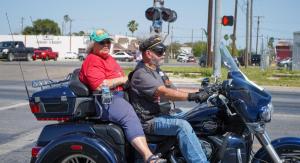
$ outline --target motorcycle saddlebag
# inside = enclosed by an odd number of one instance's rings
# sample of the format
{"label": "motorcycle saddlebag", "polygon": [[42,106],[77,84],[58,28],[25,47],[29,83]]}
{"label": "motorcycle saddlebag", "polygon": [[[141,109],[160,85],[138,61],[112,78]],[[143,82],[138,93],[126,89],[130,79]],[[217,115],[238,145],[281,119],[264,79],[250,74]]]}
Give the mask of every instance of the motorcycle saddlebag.
{"label": "motorcycle saddlebag", "polygon": [[92,96],[78,97],[67,85],[63,85],[58,87],[53,87],[39,91],[33,94],[29,101],[30,101],[30,107],[32,112],[38,120],[67,120],[76,118],[80,118],[91,117],[96,115],[94,100]]}

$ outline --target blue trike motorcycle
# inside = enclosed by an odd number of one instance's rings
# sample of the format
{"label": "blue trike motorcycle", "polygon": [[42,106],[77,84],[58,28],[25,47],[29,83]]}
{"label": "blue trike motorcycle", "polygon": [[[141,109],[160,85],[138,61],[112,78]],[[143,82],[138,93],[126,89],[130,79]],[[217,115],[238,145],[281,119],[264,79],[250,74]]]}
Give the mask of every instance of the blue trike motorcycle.
{"label": "blue trike motorcycle", "polygon": [[[211,95],[205,103],[199,104],[194,108],[183,114],[182,118],[187,120],[191,124],[203,146],[206,155],[210,162],[235,163],[246,163],[250,162],[259,163],[271,162],[278,163],[300,163],[300,138],[284,137],[271,141],[265,129],[267,123],[271,121],[273,109],[271,95],[262,88],[249,80],[239,69],[225,46],[221,45],[222,62],[228,71],[228,78],[220,83],[218,82],[211,84],[205,79],[202,83],[203,89],[210,89]],[[34,93],[30,98],[30,106],[32,112],[38,120],[45,121],[51,120],[58,121],[58,123],[48,125],[44,127],[37,141],[36,146],[32,148],[32,156],[31,163],[121,163],[128,162],[128,163],[141,161],[141,158],[131,145],[124,138],[123,130],[117,125],[110,122],[101,121],[97,116],[99,111],[95,108],[95,98],[99,93],[95,94],[91,93],[86,86],[78,80],[78,74],[79,70],[75,70],[66,80],[55,82],[49,80],[33,81],[33,87],[40,87],[43,89]],[[155,153],[161,153],[163,158],[167,159],[170,163],[185,162],[180,152],[177,141],[175,137],[147,135],[147,140],[151,149]],[[262,146],[255,154],[253,151],[253,144],[255,137]]]}

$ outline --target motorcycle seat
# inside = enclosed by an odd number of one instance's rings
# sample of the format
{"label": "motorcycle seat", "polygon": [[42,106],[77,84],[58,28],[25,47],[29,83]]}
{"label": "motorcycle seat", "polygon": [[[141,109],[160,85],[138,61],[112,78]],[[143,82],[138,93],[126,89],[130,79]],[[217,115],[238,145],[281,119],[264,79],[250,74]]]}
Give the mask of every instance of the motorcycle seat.
{"label": "motorcycle seat", "polygon": [[90,92],[87,86],[80,81],[79,78],[80,69],[75,69],[72,74],[69,84],[69,88],[73,91],[76,96],[81,97],[86,97],[90,95]]}

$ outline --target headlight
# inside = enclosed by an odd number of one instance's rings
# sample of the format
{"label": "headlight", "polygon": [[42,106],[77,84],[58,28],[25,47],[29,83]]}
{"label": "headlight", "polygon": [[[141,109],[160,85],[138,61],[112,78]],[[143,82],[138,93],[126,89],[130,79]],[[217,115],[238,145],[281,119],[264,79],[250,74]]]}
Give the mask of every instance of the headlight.
{"label": "headlight", "polygon": [[273,111],[273,106],[271,102],[266,106],[262,107],[260,110],[260,119],[265,122],[270,122],[271,120],[272,115]]}
{"label": "headlight", "polygon": [[8,53],[9,51],[9,49],[3,49],[2,52],[4,53]]}

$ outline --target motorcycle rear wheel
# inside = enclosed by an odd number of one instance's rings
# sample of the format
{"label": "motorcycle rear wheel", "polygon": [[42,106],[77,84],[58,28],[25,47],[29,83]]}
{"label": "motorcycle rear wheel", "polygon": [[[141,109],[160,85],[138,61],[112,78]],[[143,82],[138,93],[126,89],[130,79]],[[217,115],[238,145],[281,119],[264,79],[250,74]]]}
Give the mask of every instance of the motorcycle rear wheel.
{"label": "motorcycle rear wheel", "polygon": [[97,162],[105,163],[109,163],[110,161],[106,159],[106,157],[89,145],[76,143],[78,145],[82,145],[83,150],[77,151],[70,150],[70,146],[74,143],[65,143],[67,144],[62,144],[57,146],[51,150],[47,152],[47,154],[42,158],[40,162],[45,163],[43,162],[52,163],[99,163]]}
{"label": "motorcycle rear wheel", "polygon": [[74,154],[70,155],[64,158],[61,162],[62,163],[96,163],[96,161],[92,158],[86,155],[82,154]]}

